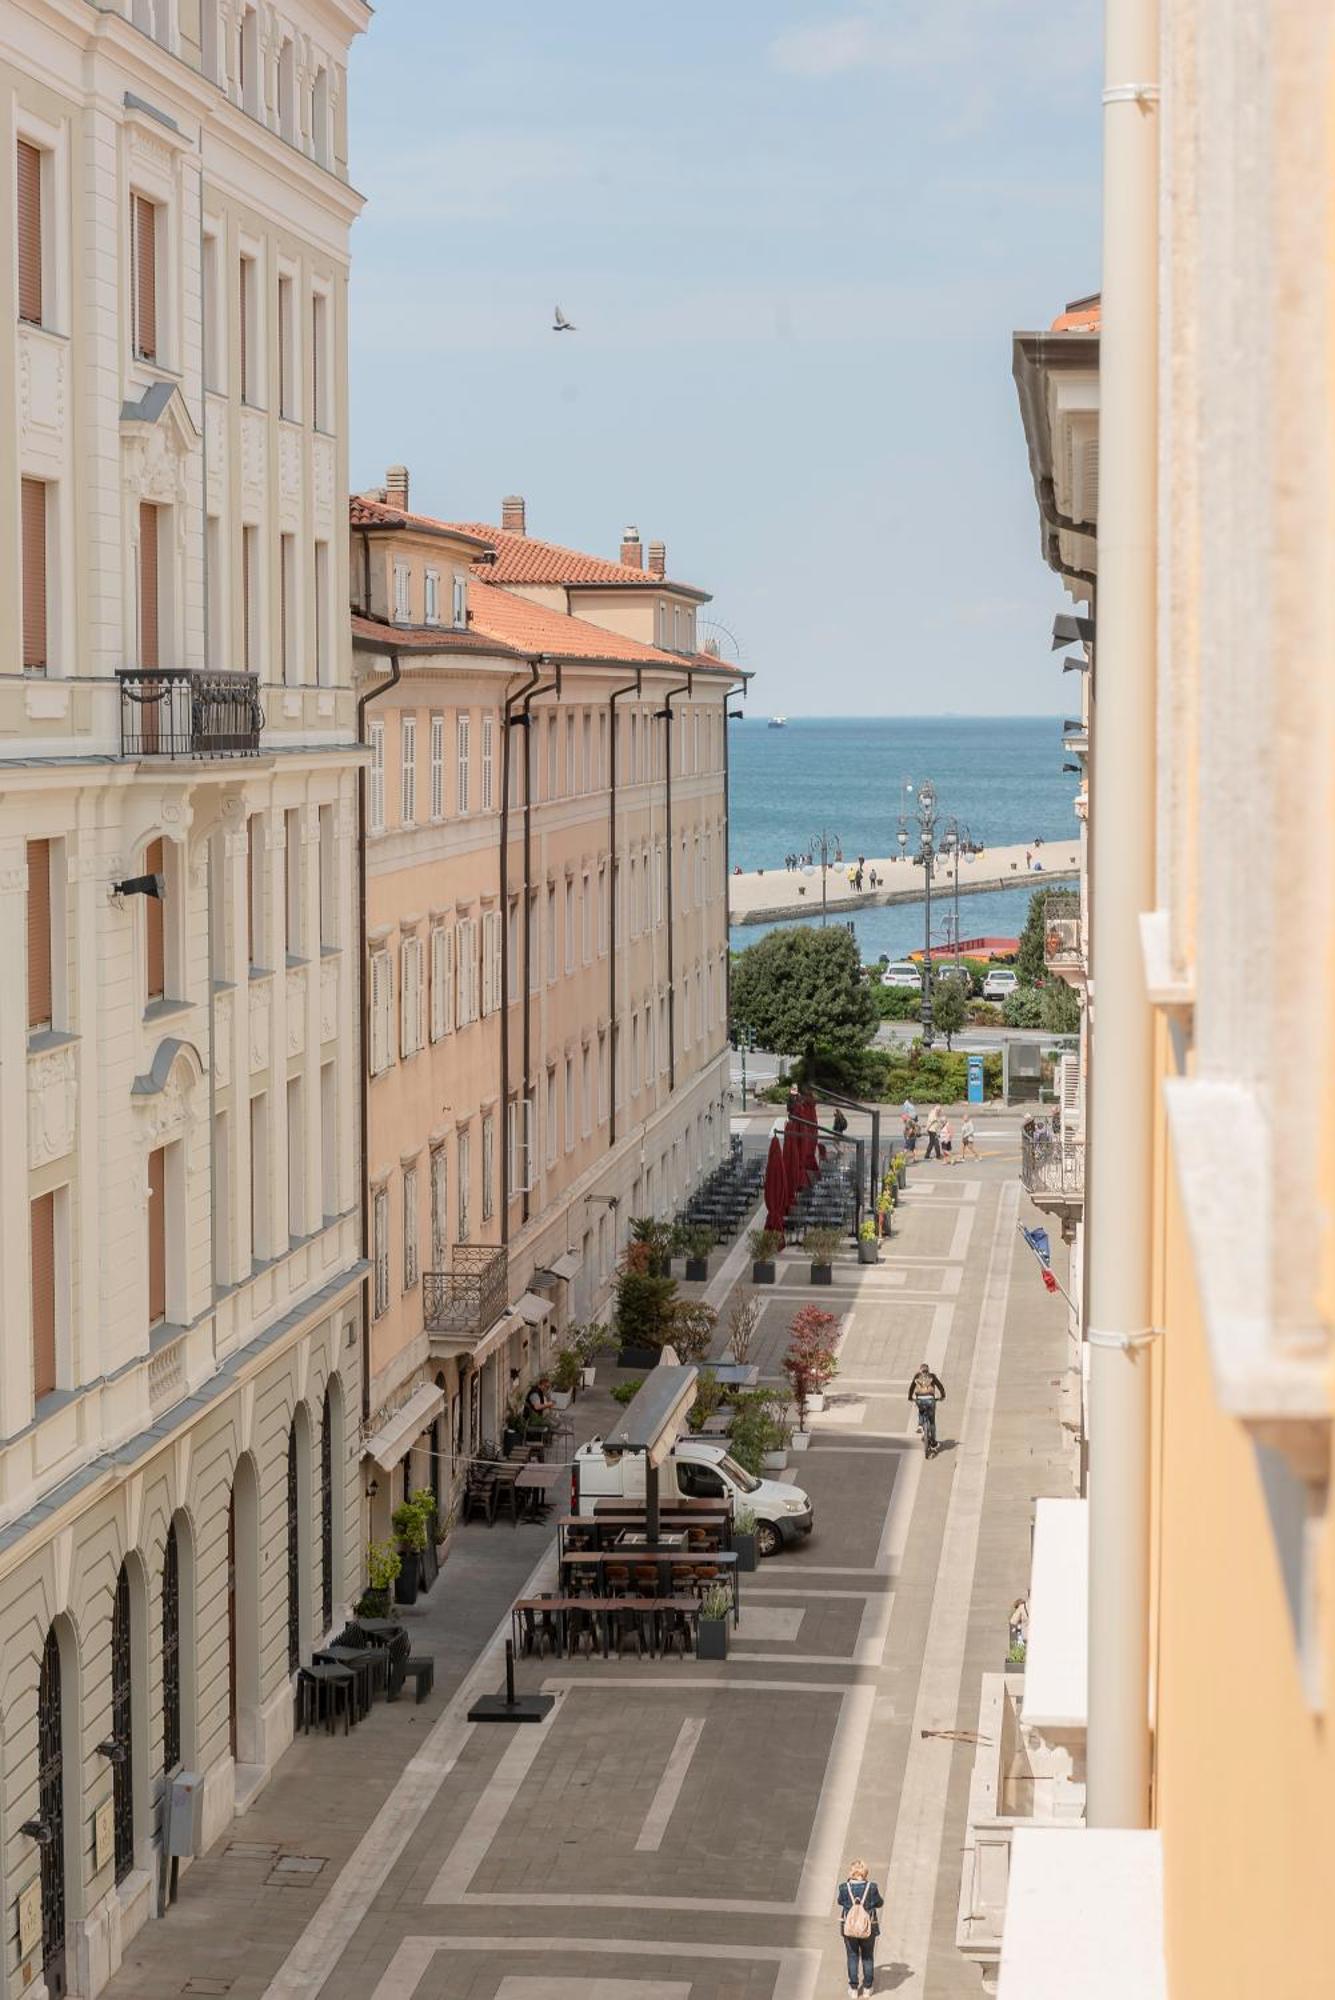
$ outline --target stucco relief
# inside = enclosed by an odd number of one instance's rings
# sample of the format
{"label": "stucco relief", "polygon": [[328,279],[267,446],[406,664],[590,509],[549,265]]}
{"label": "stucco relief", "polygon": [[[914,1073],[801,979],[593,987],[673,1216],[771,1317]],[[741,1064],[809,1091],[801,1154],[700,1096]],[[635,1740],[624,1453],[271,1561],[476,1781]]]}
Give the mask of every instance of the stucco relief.
{"label": "stucco relief", "polygon": [[290,426],[281,426],[279,432],[279,503],[284,525],[297,525],[299,521],[302,491],[302,435]]}
{"label": "stucco relief", "polygon": [[164,505],[184,505],[188,496],[186,453],[179,450],[170,432],[161,425],[122,439],[122,469],[125,486],[134,498]]}
{"label": "stucco relief", "polygon": [[188,1119],[188,1098],[192,1079],[182,1064],[176,1063],[162,1089],[144,1100],[146,1111],[141,1127],[148,1152],[178,1139],[183,1135]]}
{"label": "stucco relief", "polygon": [[220,505],[223,496],[224,470],[226,455],[225,411],[223,403],[211,397],[205,401],[205,429],[208,497],[212,508]]}
{"label": "stucco relief", "polygon": [[338,1013],[338,984],[339,960],[330,958],[324,961],[321,966],[320,999],[320,1030],[322,1043],[334,1039],[337,1031]]}
{"label": "stucco relief", "polygon": [[269,1066],[271,1038],[271,1009],[268,982],[262,982],[250,992],[250,1067],[252,1072],[265,1069]]}
{"label": "stucco relief", "polygon": [[74,1145],[77,1100],[73,1045],[67,1045],[30,1055],[28,1059],[28,1165],[33,1169],[66,1156]]}
{"label": "stucco relief", "polygon": [[241,423],[241,472],[243,505],[257,510],[263,507],[265,480],[265,431],[267,420],[263,413],[253,409],[243,408],[240,413]]}
{"label": "stucco relief", "polygon": [[34,429],[56,436],[63,432],[66,412],[67,366],[65,345],[33,335],[24,328],[20,333],[18,358],[19,368],[20,423],[25,444]]}
{"label": "stucco relief", "polygon": [[228,1086],[232,1079],[232,1048],[231,1044],[234,1010],[234,994],[228,992],[215,995],[214,1004],[214,1031],[213,1064],[215,1081],[219,1089]]}
{"label": "stucco relief", "polygon": [[321,526],[328,527],[332,517],[334,497],[334,440],[317,433],[311,438],[312,456],[312,485],[315,507]]}
{"label": "stucco relief", "polygon": [[287,1052],[289,1056],[300,1054],[305,1046],[306,974],[304,968],[292,968],[287,973]]}

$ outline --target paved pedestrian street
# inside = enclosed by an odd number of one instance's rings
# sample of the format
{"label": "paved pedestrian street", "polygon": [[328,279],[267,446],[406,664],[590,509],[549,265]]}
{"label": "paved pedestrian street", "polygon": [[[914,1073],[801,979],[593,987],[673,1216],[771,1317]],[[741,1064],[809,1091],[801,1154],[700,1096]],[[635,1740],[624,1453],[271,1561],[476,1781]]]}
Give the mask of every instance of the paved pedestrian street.
{"label": "paved pedestrian street", "polygon": [[[411,1611],[414,1650],[437,1654],[436,1692],[423,1706],[381,1704],[352,1736],[301,1738],[231,1838],[187,1872],[172,1916],[140,1933],[108,1994],[144,2000],[186,1992],[252,2000],[740,2000],[819,2000],[846,1990],[833,1895],[849,1857],[865,1856],[887,1899],[876,1990],[932,1998],[979,1993],[979,1973],[953,1947],[964,1814],[973,1746],[939,1733],[975,1728],[980,1674],[1004,1661],[1009,1603],[1026,1587],[1032,1498],[1072,1491],[1056,1408],[1068,1341],[1062,1304],[1046,1295],[1016,1232],[1023,1205],[1009,1145],[973,1169],[917,1167],[879,1267],[838,1266],[827,1302],[841,1317],[841,1370],[805,1453],[793,1452],[788,1473],[813,1495],[815,1535],[742,1580],[742,1617],[726,1663],[641,1658],[522,1661],[521,1684],[556,1696],[546,1722],[513,1728],[468,1724],[469,1702],[498,1685],[511,1598],[555,1582],[551,1531],[502,1525],[461,1531],[430,1602]],[[765,1377],[775,1376],[787,1320],[812,1294],[800,1253],[783,1263],[752,1353]],[[925,1464],[905,1400],[908,1377],[924,1355],[946,1382],[939,1458]],[[604,1385],[577,1403],[580,1435],[604,1428],[613,1410]],[[709,1289],[717,1300],[743,1268],[739,1251]]]}

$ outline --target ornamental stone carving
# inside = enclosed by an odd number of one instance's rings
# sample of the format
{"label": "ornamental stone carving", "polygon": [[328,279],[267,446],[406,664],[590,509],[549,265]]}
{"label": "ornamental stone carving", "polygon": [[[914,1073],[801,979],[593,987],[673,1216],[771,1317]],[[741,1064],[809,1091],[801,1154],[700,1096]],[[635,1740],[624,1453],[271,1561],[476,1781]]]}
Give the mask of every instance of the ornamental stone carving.
{"label": "ornamental stone carving", "polygon": [[311,438],[314,504],[323,525],[327,525],[332,514],[334,495],[334,442],[328,436],[317,434]]}
{"label": "ornamental stone carving", "polygon": [[243,505],[248,509],[260,510],[264,505],[265,469],[265,432],[267,420],[263,412],[243,407],[241,411],[241,476]]}
{"label": "ornamental stone carving", "polygon": [[302,441],[300,432],[289,426],[281,426],[279,433],[279,498],[285,526],[299,519],[302,485]]}
{"label": "ornamental stone carving", "polygon": [[268,982],[260,982],[250,992],[250,1066],[252,1073],[269,1067],[271,1039],[271,1002]]}
{"label": "ornamental stone carving", "polygon": [[76,1082],[73,1044],[64,1045],[32,1054],[28,1059],[28,1165],[34,1169],[66,1156],[74,1146],[76,1118]]}
{"label": "ornamental stone carving", "polygon": [[305,968],[291,968],[287,974],[287,1011],[286,1015],[287,1051],[289,1056],[299,1055],[303,1051],[305,1043],[306,975]]}
{"label": "ornamental stone carving", "polygon": [[338,1015],[338,977],[340,962],[339,958],[328,958],[321,963],[320,1004],[320,1031],[322,1043],[334,1040],[337,1031]]}
{"label": "ornamental stone carving", "polygon": [[214,995],[214,1031],[213,1064],[216,1085],[221,1089],[230,1085],[232,1078],[232,1038],[234,1007],[234,993],[228,992]]}

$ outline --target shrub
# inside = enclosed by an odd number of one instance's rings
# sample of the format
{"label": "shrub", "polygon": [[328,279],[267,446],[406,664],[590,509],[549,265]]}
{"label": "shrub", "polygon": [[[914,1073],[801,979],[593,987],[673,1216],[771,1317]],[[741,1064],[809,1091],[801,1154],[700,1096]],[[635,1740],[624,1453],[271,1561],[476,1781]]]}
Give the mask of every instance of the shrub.
{"label": "shrub", "polygon": [[615,1385],[611,1392],[613,1400],[623,1407],[628,1406],[644,1385],[645,1377],[636,1377]]}
{"label": "shrub", "polygon": [[739,1286],[734,1291],[729,1304],[726,1326],[726,1344],[733,1361],[740,1366],[746,1365],[752,1340],[760,1320],[761,1306],[748,1286]]}
{"label": "shrub", "polygon": [[819,1227],[807,1230],[805,1237],[805,1245],[814,1266],[827,1267],[831,1265],[842,1240],[842,1231],[834,1228]]}
{"label": "shrub", "polygon": [[677,1288],[674,1279],[649,1272],[647,1245],[630,1245],[618,1277],[616,1291],[616,1326],[620,1344],[627,1347],[659,1348],[663,1343]]}
{"label": "shrub", "polygon": [[631,1244],[643,1247],[647,1253],[647,1270],[651,1275],[666,1276],[670,1274],[670,1262],[674,1247],[675,1232],[672,1225],[649,1217],[631,1218],[630,1227]]}
{"label": "shrub", "polygon": [[694,1224],[681,1231],[681,1246],[685,1255],[693,1260],[706,1261],[715,1245],[715,1233],[707,1224]]}
{"label": "shrub", "polygon": [[732,1594],[723,1584],[712,1584],[702,1593],[699,1602],[699,1616],[703,1619],[721,1621],[730,1616],[732,1608]]}
{"label": "shrub", "polygon": [[581,1376],[582,1363],[579,1355],[573,1347],[567,1346],[558,1351],[552,1373],[553,1386],[563,1393],[571,1393],[578,1387]]}
{"label": "shrub", "polygon": [[599,1355],[615,1350],[618,1344],[616,1337],[604,1322],[570,1323],[566,1329],[567,1344],[578,1354],[581,1366],[592,1366]]}
{"label": "shrub", "polygon": [[366,1560],[368,1587],[371,1591],[382,1592],[390,1590],[401,1572],[402,1564],[400,1555],[393,1543],[388,1541],[372,1541],[367,1545]]}
{"label": "shrub", "polygon": [[1042,1026],[1043,1000],[1038,990],[1030,987],[1020,987],[1004,1000],[1002,1012],[1005,1025],[1016,1028],[1036,1028]]}
{"label": "shrub", "polygon": [[699,1300],[678,1299],[673,1300],[666,1319],[665,1344],[670,1344],[683,1363],[702,1362],[712,1345],[717,1325],[717,1312]]}
{"label": "shrub", "polygon": [[859,1228],[859,1238],[863,1241],[875,1241],[878,1233],[875,1221],[870,1217],[864,1219]]}
{"label": "shrub", "polygon": [[782,1237],[779,1233],[762,1227],[752,1229],[748,1234],[748,1245],[753,1261],[758,1262],[771,1261],[782,1246]]}

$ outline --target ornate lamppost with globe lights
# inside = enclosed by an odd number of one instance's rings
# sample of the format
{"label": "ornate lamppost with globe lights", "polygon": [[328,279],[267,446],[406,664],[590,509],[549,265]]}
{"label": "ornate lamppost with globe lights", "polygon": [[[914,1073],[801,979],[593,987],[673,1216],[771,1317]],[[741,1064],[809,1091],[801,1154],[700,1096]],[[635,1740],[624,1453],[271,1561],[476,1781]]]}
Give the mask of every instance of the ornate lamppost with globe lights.
{"label": "ornate lamppost with globe lights", "polygon": [[[916,812],[901,812],[897,834],[901,854],[906,854],[909,842],[909,821],[915,822],[918,830],[917,846],[924,872],[925,911],[921,1017],[923,1047],[930,1048],[933,1042],[931,985],[932,975],[931,934],[931,904],[932,872],[935,844],[937,798],[934,785],[928,779],[916,788]],[[905,784],[905,794],[912,794],[912,787]]]}

